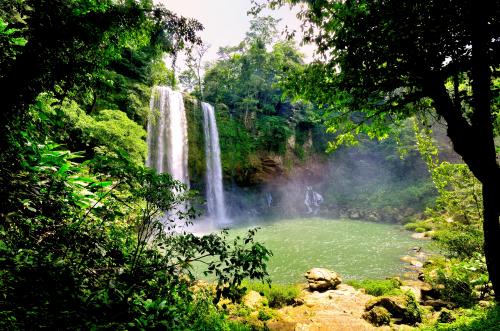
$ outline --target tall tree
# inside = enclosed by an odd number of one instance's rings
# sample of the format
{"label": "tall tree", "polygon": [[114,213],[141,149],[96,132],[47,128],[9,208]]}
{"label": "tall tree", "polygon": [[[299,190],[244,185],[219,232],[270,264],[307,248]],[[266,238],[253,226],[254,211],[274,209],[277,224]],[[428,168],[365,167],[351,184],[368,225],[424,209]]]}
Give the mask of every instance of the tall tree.
{"label": "tall tree", "polygon": [[298,15],[305,23],[305,41],[315,42],[324,59],[298,73],[301,79],[295,77],[287,82],[289,88],[330,110],[328,119],[331,130],[338,133],[337,142],[352,141],[356,133],[365,132],[372,136],[386,135],[390,123],[433,108],[447,123],[447,131],[455,150],[482,184],[484,200],[484,249],[490,277],[498,300],[500,300],[500,172],[494,139],[496,125],[498,129],[498,105],[492,101],[498,99],[498,88],[493,88],[492,74],[497,74],[500,63],[500,25],[499,21],[500,5],[498,1],[477,2],[469,0],[417,0],[413,1],[379,0],[370,1],[362,0],[269,0],[272,7],[288,4],[306,4]]}
{"label": "tall tree", "polygon": [[203,66],[203,59],[211,45],[203,44],[189,46],[186,52],[187,57],[185,61],[186,69],[180,74],[179,79],[185,88],[189,91],[198,90],[197,92],[201,100],[204,100],[204,97],[202,84]]}

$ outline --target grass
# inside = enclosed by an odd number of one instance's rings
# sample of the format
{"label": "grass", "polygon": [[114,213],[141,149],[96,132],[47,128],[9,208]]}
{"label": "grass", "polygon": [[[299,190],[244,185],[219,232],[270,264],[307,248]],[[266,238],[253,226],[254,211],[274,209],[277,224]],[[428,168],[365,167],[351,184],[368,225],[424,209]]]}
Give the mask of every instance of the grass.
{"label": "grass", "polygon": [[422,221],[418,221],[406,223],[404,226],[406,230],[420,232],[424,232],[429,231],[433,229],[433,227],[432,223],[428,220],[424,220]]}
{"label": "grass", "polygon": [[242,285],[243,287],[247,288],[247,291],[255,291],[266,297],[271,308],[280,308],[287,305],[292,305],[300,294],[300,286],[291,284],[292,285],[272,284],[270,288],[269,285],[258,282],[252,282],[244,281]]}
{"label": "grass", "polygon": [[351,280],[346,283],[356,288],[361,288],[365,289],[366,293],[370,295],[376,296],[391,295],[398,295],[404,293],[399,289],[400,285],[399,280],[393,279],[388,279],[384,280],[376,279],[367,279],[363,280]]}
{"label": "grass", "polygon": [[228,321],[227,328],[222,330],[227,331],[251,331],[256,329],[251,327],[253,326],[250,326],[238,321]]}

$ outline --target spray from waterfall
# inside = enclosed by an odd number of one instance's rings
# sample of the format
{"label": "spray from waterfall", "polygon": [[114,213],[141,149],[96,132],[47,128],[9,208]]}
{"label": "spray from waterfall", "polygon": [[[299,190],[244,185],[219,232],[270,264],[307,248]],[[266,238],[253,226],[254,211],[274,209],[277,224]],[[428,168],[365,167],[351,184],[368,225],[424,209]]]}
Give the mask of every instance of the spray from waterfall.
{"label": "spray from waterfall", "polygon": [[153,168],[159,173],[170,173],[173,178],[189,186],[188,163],[188,148],[187,123],[182,94],[167,87],[163,86],[157,86],[153,90],[150,102],[151,116],[148,122],[148,134],[147,138],[148,150],[148,156],[146,162],[146,166]]}
{"label": "spray from waterfall", "polygon": [[213,106],[202,101],[203,121],[205,139],[206,171],[206,196],[208,208],[208,215],[212,222],[216,222],[216,225],[227,224],[228,222],[225,205],[224,197],[222,171],[220,152],[219,138],[215,115]]}

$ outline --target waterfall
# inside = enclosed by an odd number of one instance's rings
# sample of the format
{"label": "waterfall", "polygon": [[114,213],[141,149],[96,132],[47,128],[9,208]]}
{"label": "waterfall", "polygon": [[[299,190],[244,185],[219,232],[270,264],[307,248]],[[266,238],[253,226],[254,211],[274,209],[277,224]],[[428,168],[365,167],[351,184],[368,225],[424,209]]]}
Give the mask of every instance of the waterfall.
{"label": "waterfall", "polygon": [[182,94],[167,87],[161,86],[157,86],[153,90],[150,102],[150,108],[152,113],[148,122],[147,132],[148,156],[146,162],[146,166],[153,168],[159,173],[169,173],[175,179],[189,186],[188,163],[188,148],[187,123]]}
{"label": "waterfall", "polygon": [[206,168],[206,196],[208,208],[208,217],[219,224],[223,224],[228,222],[225,206],[224,197],[222,177],[222,172],[219,141],[218,131],[215,117],[214,108],[210,104],[202,102],[203,120],[205,142]]}
{"label": "waterfall", "polygon": [[322,195],[317,192],[313,191],[311,186],[306,186],[305,197],[304,203],[307,209],[307,214],[310,214],[317,215],[320,210],[320,206],[323,201],[323,199]]}

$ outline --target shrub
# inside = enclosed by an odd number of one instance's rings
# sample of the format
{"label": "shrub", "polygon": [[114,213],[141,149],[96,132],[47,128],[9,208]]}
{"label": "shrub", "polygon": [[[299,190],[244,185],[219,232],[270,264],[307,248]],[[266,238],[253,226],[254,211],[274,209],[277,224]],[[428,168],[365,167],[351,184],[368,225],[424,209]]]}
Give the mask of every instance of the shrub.
{"label": "shrub", "polygon": [[[442,299],[453,302],[462,307],[471,307],[489,291],[488,276],[484,257],[477,255],[475,257],[465,260],[460,260],[454,259],[445,261],[433,269],[426,269],[426,277],[434,288],[440,288],[439,292]],[[478,292],[476,287],[480,289]]]}
{"label": "shrub", "polygon": [[433,228],[432,224],[429,221],[425,220],[427,221],[422,221],[410,222],[404,225],[405,229],[410,230],[408,231],[424,232],[432,230]]}
{"label": "shrub", "polygon": [[438,322],[433,325],[422,328],[423,331],[429,331],[433,330],[444,331],[452,331],[456,330],[465,331],[498,331],[500,323],[500,307],[497,305],[487,308],[482,308],[477,306],[471,309],[460,309],[456,315],[456,320],[450,323],[445,324]]}
{"label": "shrub", "polygon": [[439,246],[445,250],[445,254],[450,257],[456,257],[462,259],[466,259],[483,252],[483,236],[482,231],[471,226],[460,226],[456,225],[452,227],[443,228],[435,233],[434,238]]}
{"label": "shrub", "polygon": [[269,311],[262,309],[261,311],[260,309],[257,316],[260,321],[265,321],[269,320],[273,318],[273,314]]}

